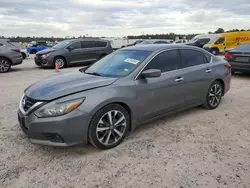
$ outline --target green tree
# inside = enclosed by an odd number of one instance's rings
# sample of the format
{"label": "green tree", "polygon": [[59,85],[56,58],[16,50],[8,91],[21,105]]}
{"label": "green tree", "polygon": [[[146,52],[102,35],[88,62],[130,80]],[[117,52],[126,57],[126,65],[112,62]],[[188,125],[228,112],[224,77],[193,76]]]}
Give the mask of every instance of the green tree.
{"label": "green tree", "polygon": [[223,28],[219,28],[213,33],[224,33],[225,32]]}

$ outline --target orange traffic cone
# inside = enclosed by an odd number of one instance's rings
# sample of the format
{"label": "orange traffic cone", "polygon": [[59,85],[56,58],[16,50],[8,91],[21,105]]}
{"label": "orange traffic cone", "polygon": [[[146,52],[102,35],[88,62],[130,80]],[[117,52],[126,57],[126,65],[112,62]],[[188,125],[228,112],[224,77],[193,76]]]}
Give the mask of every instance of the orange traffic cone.
{"label": "orange traffic cone", "polygon": [[59,64],[57,62],[55,65],[55,72],[60,72],[59,69]]}

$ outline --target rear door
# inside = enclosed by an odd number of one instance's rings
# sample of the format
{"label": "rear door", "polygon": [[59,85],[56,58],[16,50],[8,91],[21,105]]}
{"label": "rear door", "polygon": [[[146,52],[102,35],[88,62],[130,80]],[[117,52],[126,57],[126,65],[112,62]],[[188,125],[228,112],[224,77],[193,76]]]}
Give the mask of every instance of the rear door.
{"label": "rear door", "polygon": [[210,63],[211,59],[211,57],[209,54],[198,50],[190,49],[180,49],[181,60],[183,73],[184,82],[185,94],[185,104],[187,105],[191,105],[203,101],[209,87],[213,80],[213,72],[217,70],[213,70],[212,63]]}
{"label": "rear door", "polygon": [[98,50],[99,49],[95,47],[95,41],[81,41],[82,50],[82,54],[83,53],[85,57],[84,62],[89,62],[96,61],[97,57],[96,53]]}
{"label": "rear door", "polygon": [[184,105],[184,95],[182,74],[182,70],[180,69],[180,65],[179,58],[177,50],[166,51],[162,52],[153,58],[143,70],[154,69],[159,69],[162,73],[160,77],[156,78],[149,78],[145,79],[145,78],[139,76],[137,80],[136,79],[136,84],[138,100],[137,100],[139,120],[144,121],[153,117],[157,115],[163,114],[169,111],[180,108]]}

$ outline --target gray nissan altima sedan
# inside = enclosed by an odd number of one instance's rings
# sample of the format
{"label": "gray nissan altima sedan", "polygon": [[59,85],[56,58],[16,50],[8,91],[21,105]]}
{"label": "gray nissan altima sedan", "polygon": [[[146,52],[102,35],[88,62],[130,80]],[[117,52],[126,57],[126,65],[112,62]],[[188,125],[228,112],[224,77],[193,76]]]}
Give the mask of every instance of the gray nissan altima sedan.
{"label": "gray nissan altima sedan", "polygon": [[55,146],[69,146],[79,144],[86,144],[89,142],[97,148],[108,149],[116,146],[121,143],[127,133],[133,130],[136,126],[172,113],[201,105],[208,109],[214,109],[220,104],[222,96],[230,89],[231,72],[231,68],[230,64],[222,59],[217,57],[202,49],[190,46],[167,44],[160,44],[158,45],[142,45],[125,48],[118,50],[98,61],[89,67],[75,72],[63,73],[47,78],[28,87],[25,91],[20,103],[18,114],[18,118],[20,126],[32,143]]}

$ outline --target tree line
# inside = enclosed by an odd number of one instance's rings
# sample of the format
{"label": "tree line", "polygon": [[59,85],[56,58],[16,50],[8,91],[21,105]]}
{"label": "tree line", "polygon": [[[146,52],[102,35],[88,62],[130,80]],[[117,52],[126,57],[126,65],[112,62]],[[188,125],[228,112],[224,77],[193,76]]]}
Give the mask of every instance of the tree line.
{"label": "tree line", "polygon": [[[166,39],[175,40],[177,36],[178,37],[181,39],[185,38],[189,40],[190,39],[199,34],[200,33],[192,34],[183,35],[185,34],[166,33],[168,34],[156,34],[130,35],[124,38],[133,39]],[[20,36],[16,36],[8,37],[12,42],[20,42],[24,43],[25,42],[29,43],[33,41],[48,41],[52,42],[65,40],[68,39],[84,38],[87,36],[83,35],[81,35],[78,37],[37,37],[33,36],[33,37],[28,36],[24,37]],[[208,32],[209,34],[220,33],[229,32],[250,31],[250,29],[246,30],[242,29],[234,29],[226,31],[222,28],[218,28],[216,31],[212,32]],[[4,36],[0,36],[0,40],[2,38],[6,38]],[[104,38],[106,37],[102,37],[100,38]]]}

